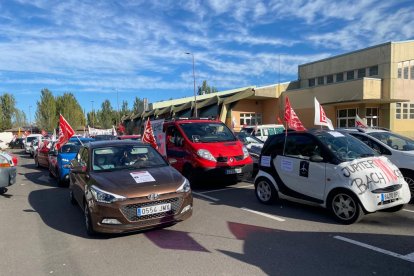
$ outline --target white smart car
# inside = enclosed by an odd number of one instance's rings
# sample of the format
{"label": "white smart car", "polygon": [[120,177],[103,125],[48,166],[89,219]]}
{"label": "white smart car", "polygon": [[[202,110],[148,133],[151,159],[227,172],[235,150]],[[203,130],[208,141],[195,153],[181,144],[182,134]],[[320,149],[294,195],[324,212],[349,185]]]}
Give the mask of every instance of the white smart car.
{"label": "white smart car", "polygon": [[399,169],[385,157],[378,154],[359,140],[347,134],[334,131],[313,130],[302,132],[288,132],[286,137],[282,134],[269,137],[262,150],[259,165],[259,171],[255,179],[255,192],[258,199],[261,203],[269,204],[280,197],[313,203],[329,209],[337,221],[345,224],[351,224],[360,220],[364,214],[386,209],[390,211],[397,211],[402,209],[404,205],[410,201],[410,190]]}

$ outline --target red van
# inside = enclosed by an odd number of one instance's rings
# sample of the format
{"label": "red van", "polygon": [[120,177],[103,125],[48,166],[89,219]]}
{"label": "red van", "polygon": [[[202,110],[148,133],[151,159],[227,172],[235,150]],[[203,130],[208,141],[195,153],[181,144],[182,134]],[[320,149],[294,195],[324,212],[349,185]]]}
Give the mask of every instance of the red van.
{"label": "red van", "polygon": [[227,177],[231,179],[240,181],[244,175],[251,175],[253,167],[253,162],[245,146],[238,140],[230,129],[220,121],[204,119],[179,119],[171,121],[165,122],[163,126],[163,131],[165,134],[165,144],[166,154],[170,164],[178,170],[192,182],[198,179],[224,178]]}

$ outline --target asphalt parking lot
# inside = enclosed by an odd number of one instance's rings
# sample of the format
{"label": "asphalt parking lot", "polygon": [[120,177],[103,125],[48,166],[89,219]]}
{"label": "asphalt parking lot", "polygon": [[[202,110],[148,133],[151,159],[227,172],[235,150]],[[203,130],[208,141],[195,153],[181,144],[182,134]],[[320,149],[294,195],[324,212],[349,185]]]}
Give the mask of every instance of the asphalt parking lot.
{"label": "asphalt parking lot", "polygon": [[170,227],[125,235],[105,235],[90,239],[85,233],[81,209],[70,204],[68,198],[68,188],[58,188],[55,180],[49,177],[47,170],[35,168],[33,159],[17,150],[20,158],[17,183],[9,188],[8,192],[0,197],[0,251],[4,253],[0,259],[1,275],[217,275],[365,275],[412,275],[414,270],[414,205],[407,205],[404,210],[397,213],[380,212],[367,215],[357,224],[346,226],[337,224],[324,209],[283,201],[270,206],[261,204],[255,199],[253,182],[245,181],[229,186],[211,186],[195,189],[194,194],[194,212],[190,219]]}

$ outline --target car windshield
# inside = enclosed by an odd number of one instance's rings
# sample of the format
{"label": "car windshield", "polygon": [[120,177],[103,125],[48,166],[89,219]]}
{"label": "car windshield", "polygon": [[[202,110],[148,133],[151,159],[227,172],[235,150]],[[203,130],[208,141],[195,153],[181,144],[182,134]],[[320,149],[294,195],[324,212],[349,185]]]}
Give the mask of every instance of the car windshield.
{"label": "car windshield", "polygon": [[360,158],[371,156],[377,156],[377,153],[362,142],[356,138],[349,135],[345,133],[341,133],[336,131],[329,131],[325,132],[321,132],[316,134],[319,140],[328,147],[333,154],[342,162],[349,161]]}
{"label": "car windshield", "polygon": [[367,134],[379,140],[390,147],[396,150],[403,151],[413,151],[414,149],[414,140],[408,138],[391,132],[371,132]]}
{"label": "car windshield", "polygon": [[184,123],[180,125],[186,135],[191,141],[195,143],[206,142],[219,142],[234,141],[237,139],[227,126],[222,123]]}
{"label": "car windshield", "polygon": [[70,144],[68,143],[64,145],[60,148],[59,152],[64,153],[77,153],[79,151],[79,147],[81,147],[77,144],[73,143]]}
{"label": "car windshield", "polygon": [[32,136],[34,137],[29,137],[25,138],[27,139],[27,142],[31,142],[39,137],[35,136]]}
{"label": "car windshield", "polygon": [[134,169],[153,168],[157,167],[168,166],[168,164],[160,154],[156,150],[151,147],[147,146],[125,145],[121,145],[117,146],[114,146],[98,148],[93,149],[92,159],[93,171],[108,171],[117,170]]}

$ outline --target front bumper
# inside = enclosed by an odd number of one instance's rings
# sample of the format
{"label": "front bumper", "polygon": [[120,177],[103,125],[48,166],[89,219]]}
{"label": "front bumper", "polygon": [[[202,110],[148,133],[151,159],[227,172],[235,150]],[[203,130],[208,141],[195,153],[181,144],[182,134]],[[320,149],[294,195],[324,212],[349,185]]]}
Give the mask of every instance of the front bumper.
{"label": "front bumper", "polygon": [[[401,185],[401,188],[394,190],[390,191],[378,192],[374,193],[368,190],[364,193],[358,196],[362,204],[364,209],[368,212],[375,212],[381,210],[390,208],[396,206],[406,204],[410,201],[411,195],[407,182]],[[390,193],[394,193],[395,191],[398,195],[398,197],[388,200],[387,201],[386,194]]]}
{"label": "front bumper", "polygon": [[[196,177],[200,176],[204,179],[208,179],[215,178],[213,179],[230,178],[235,178],[240,181],[244,178],[251,176],[251,175],[253,171],[253,164],[244,164],[246,165],[231,166],[233,167],[228,166],[216,167],[198,167],[194,169],[194,174]],[[239,172],[236,171],[241,171]]]}
{"label": "front bumper", "polygon": [[[103,233],[123,233],[147,229],[179,222],[191,217],[192,213],[193,198],[191,193],[177,194],[179,193],[175,193],[162,196],[157,201],[149,201],[146,197],[117,202],[111,204],[99,203],[92,199],[88,200],[90,209],[92,223],[95,231]],[[171,211],[139,217],[137,214],[137,208],[166,203],[165,202],[171,203]],[[121,224],[113,224],[103,223],[104,219],[115,219]],[[187,207],[187,211],[183,209]]]}

